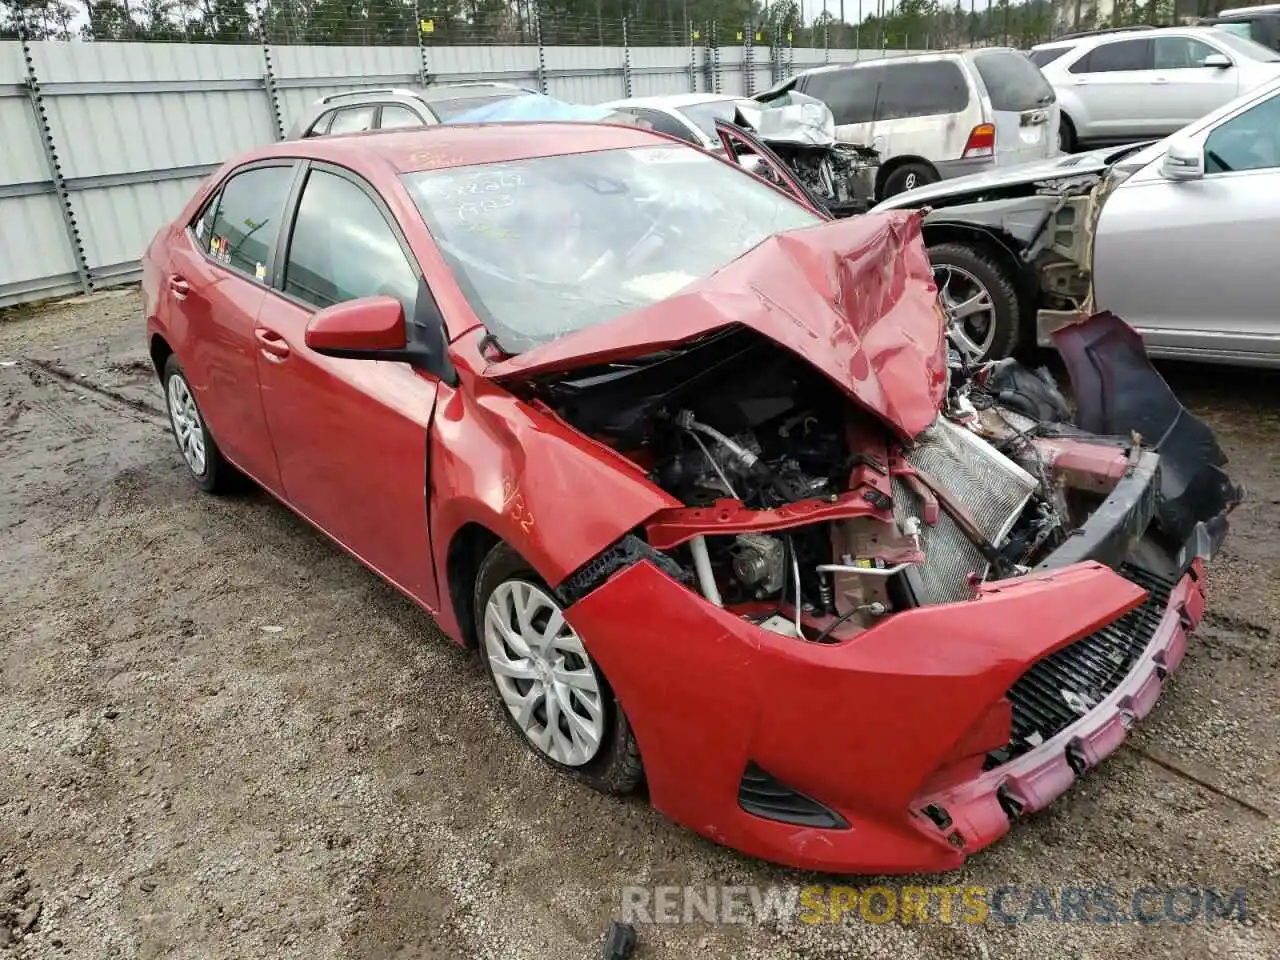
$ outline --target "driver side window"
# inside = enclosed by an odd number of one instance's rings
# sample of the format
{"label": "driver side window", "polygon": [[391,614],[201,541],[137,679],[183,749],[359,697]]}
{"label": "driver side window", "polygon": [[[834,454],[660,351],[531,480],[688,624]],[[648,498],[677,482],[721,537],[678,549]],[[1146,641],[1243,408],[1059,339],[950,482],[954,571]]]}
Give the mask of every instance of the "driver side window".
{"label": "driver side window", "polygon": [[354,299],[377,295],[391,295],[404,305],[407,317],[413,314],[419,282],[394,230],[369,195],[349,179],[323,170],[310,171],[297,210],[290,241],[284,280],[284,293],[319,308]]}
{"label": "driver side window", "polygon": [[1277,168],[1280,164],[1280,95],[1276,95],[1221,124],[1205,140],[1205,174]]}

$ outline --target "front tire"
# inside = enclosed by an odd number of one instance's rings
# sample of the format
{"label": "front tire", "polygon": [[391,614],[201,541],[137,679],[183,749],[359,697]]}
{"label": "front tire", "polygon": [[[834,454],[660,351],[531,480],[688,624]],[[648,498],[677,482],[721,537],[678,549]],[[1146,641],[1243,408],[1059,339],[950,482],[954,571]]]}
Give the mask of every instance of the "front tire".
{"label": "front tire", "polygon": [[224,492],[232,487],[236,479],[236,470],[222,456],[208,428],[195,400],[195,394],[174,354],[170,354],[163,367],[162,382],[173,435],[190,474],[203,491],[214,493]]}
{"label": "front tire", "polygon": [[1020,303],[1015,285],[1004,266],[984,250],[959,243],[943,243],[928,249],[939,298],[947,312],[952,343],[973,362],[1001,359],[1012,355],[1017,348],[1021,321]]}
{"label": "front tire", "polygon": [[477,575],[474,594],[475,627],[480,655],[498,694],[504,719],[536,755],[562,772],[604,793],[627,794],[644,779],[639,750],[626,716],[601,671],[591,659],[580,637],[563,616],[563,609],[550,588],[513,549],[501,542],[486,556]]}

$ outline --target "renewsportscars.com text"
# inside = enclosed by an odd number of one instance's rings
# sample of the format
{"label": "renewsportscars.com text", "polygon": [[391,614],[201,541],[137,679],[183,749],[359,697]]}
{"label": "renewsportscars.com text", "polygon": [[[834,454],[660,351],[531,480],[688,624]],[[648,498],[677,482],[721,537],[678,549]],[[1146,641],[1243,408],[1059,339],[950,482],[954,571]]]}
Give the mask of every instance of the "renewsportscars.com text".
{"label": "renewsportscars.com text", "polygon": [[621,919],[636,924],[799,922],[805,924],[866,923],[1084,923],[1101,925],[1215,922],[1244,922],[1248,917],[1245,888],[1224,890],[1187,886],[1160,887],[1144,886],[1127,891],[1105,886],[951,886],[875,885],[869,886],[813,885],[758,887],[682,887],[678,886],[626,887],[621,890]]}

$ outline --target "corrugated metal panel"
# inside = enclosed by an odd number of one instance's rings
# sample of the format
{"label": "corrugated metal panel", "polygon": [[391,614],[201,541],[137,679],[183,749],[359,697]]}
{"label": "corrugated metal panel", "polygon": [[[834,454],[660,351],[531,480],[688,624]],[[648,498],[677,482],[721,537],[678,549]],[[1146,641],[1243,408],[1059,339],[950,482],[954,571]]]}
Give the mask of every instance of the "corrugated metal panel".
{"label": "corrugated metal panel", "polygon": [[176,180],[98,188],[78,193],[75,198],[77,217],[87,262],[92,270],[138,259],[158,229],[177,215],[202,182],[201,177]]}
{"label": "corrugated metal panel", "polygon": [[623,73],[624,55],[622,48],[610,47],[563,46],[545,48],[545,67],[548,72],[571,71],[576,75],[548,77],[547,91],[550,95],[568,102],[591,104],[604,102],[626,96]]}
{"label": "corrugated metal panel", "polygon": [[537,46],[490,46],[478,45],[474,46],[434,46],[427,49],[428,69],[434,81],[443,82],[454,80],[489,78],[534,87],[539,63]]}
{"label": "corrugated metal panel", "polygon": [[57,197],[52,194],[0,199],[0,288],[0,305],[26,301],[62,292],[70,276],[71,289],[77,289],[75,260],[64,228]]}
{"label": "corrugated metal panel", "polygon": [[0,159],[0,184],[6,185],[46,181],[50,178],[33,109],[28,98],[23,96],[0,97]]}
{"label": "corrugated metal panel", "polygon": [[674,47],[634,47],[630,50],[632,67],[632,96],[652,96],[696,92],[696,87],[691,84],[689,70],[691,49],[686,46]]}
{"label": "corrugated metal panel", "polygon": [[[265,90],[149,92],[146,84],[156,82],[258,81],[264,74],[260,50],[245,46],[150,43],[52,43],[36,45],[36,72],[51,93],[44,101],[65,177],[76,178],[214,163],[273,139],[273,126]],[[97,81],[134,84],[138,92],[106,93],[59,93],[57,83],[93,83]]]}

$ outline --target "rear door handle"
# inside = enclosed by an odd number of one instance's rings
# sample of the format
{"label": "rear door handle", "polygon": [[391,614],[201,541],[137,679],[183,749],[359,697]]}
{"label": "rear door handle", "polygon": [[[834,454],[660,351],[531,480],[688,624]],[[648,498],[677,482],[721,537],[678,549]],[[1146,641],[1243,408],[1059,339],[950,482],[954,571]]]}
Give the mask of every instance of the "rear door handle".
{"label": "rear door handle", "polygon": [[289,345],[282,336],[273,330],[259,327],[255,329],[254,333],[260,349],[266,358],[274,362],[278,362],[288,357],[290,353]]}
{"label": "rear door handle", "polygon": [[170,278],[169,282],[169,286],[172,295],[177,301],[185,300],[190,291],[190,284],[181,277],[175,276]]}
{"label": "rear door handle", "polygon": [[1169,82],[1168,77],[1158,77],[1153,78],[1152,82],[1158,84],[1165,84]]}

